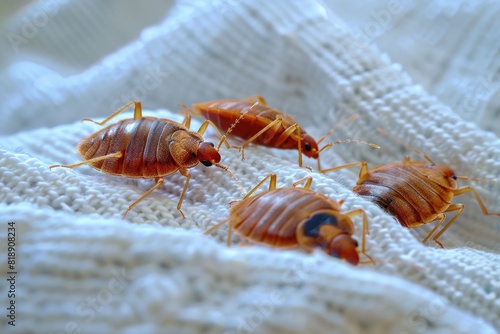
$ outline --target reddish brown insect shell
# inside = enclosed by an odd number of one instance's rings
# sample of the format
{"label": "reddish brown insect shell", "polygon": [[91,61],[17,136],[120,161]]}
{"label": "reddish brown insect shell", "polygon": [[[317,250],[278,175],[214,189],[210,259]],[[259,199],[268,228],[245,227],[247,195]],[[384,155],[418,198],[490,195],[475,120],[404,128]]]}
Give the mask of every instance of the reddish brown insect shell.
{"label": "reddish brown insect shell", "polygon": [[133,105],[135,105],[134,118],[122,120],[84,138],[77,148],[84,161],[69,166],[56,165],[50,166],[51,169],[55,167],[73,168],[87,164],[105,173],[132,178],[155,178],[156,182],[155,186],[146,192],[141,197],[128,207],[123,217],[136,205],[156,189],[163,185],[163,177],[174,173],[178,171],[187,178],[176,209],[185,217],[181,207],[191,175],[187,169],[194,167],[200,162],[206,166],[214,165],[222,169],[229,170],[224,166],[219,164],[221,157],[213,143],[205,142],[202,136],[211,121],[205,121],[197,132],[189,131],[190,118],[188,114],[182,124],[166,119],[151,117],[143,117],[140,101],[134,101],[121,108],[101,122],[96,122],[89,119],[84,119],[103,126],[108,121]]}
{"label": "reddish brown insect shell", "polygon": [[[399,221],[401,225],[411,229],[434,221],[438,221],[436,225],[424,239],[421,243],[426,243],[429,238],[434,235],[433,239],[440,247],[445,248],[438,239],[456,220],[464,209],[464,204],[452,204],[454,197],[467,192],[472,192],[485,215],[500,215],[499,213],[489,213],[476,191],[470,186],[458,187],[456,180],[460,179],[465,180],[469,177],[457,176],[447,165],[436,165],[427,157],[431,164],[424,161],[411,161],[408,155],[403,161],[375,167],[369,171],[367,162],[356,162],[331,168],[323,172],[331,171],[354,166],[361,165],[358,181],[353,191],[377,204]],[[436,236],[434,234],[444,221],[446,217],[446,212],[458,211]]]}
{"label": "reddish brown insect shell", "polygon": [[[278,110],[267,105],[266,100],[261,96],[254,96],[245,99],[223,100],[212,101],[194,104],[193,108],[201,115],[207,119],[212,121],[219,129],[246,140],[241,147],[242,151],[242,155],[244,158],[244,149],[248,144],[253,143],[269,147],[284,149],[298,149],[299,153],[299,165],[302,166],[302,153],[311,158],[318,159],[319,155],[318,142],[311,136],[290,116],[285,114]],[[257,101],[258,105],[253,106]]]}
{"label": "reddish brown insect shell", "polygon": [[[368,198],[396,217],[403,226],[410,228],[417,227],[435,220],[439,213],[445,212],[450,205],[454,197],[453,191],[457,189],[457,182],[451,177],[455,174],[448,168],[442,165],[429,165],[421,161],[412,162],[407,158],[401,163],[395,163],[375,168],[361,175],[353,191],[360,195]],[[442,173],[449,171],[452,173]]]}
{"label": "reddish brown insect shell", "polygon": [[244,149],[251,143],[281,149],[298,149],[298,166],[312,169],[302,164],[302,154],[317,160],[318,171],[322,171],[320,160],[320,153],[334,144],[347,143],[359,143],[368,145],[374,148],[379,148],[378,145],[354,139],[339,140],[334,143],[328,143],[319,150],[319,144],[342,125],[357,118],[357,114],[352,115],[341,123],[330,130],[317,141],[311,136],[290,116],[278,110],[267,105],[266,100],[258,95],[243,99],[219,100],[193,104],[196,114],[210,120],[223,131],[227,134],[239,137],[246,140],[239,148],[244,160]]}
{"label": "reddish brown insect shell", "polygon": [[[318,247],[324,249],[327,254],[344,260],[356,266],[359,262],[358,243],[352,237],[354,230],[351,218],[359,215],[363,215],[363,228],[361,253],[373,261],[365,252],[365,236],[369,233],[366,214],[362,209],[357,209],[341,214],[341,203],[309,189],[312,181],[311,177],[304,178],[294,183],[293,187],[276,189],[276,174],[270,174],[248,193],[242,200],[237,202],[230,210],[229,218],[208,230],[205,234],[209,234],[227,222],[229,222],[228,234],[228,247],[231,241],[231,234],[233,230],[243,238],[254,243],[282,249],[295,248],[302,248],[309,252]],[[269,190],[250,196],[269,179],[270,179]],[[304,188],[295,187],[306,180]]]}

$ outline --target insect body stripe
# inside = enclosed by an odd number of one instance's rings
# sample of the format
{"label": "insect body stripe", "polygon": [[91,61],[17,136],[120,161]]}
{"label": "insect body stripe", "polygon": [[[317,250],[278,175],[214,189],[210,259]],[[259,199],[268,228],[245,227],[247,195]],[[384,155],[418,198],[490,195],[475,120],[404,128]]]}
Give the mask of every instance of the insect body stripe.
{"label": "insect body stripe", "polygon": [[[113,138],[109,135],[109,128],[107,131],[103,131],[100,135],[100,138],[96,138],[96,144],[98,147],[96,151],[93,156],[94,157],[99,157],[108,154],[109,150],[110,143]],[[105,162],[105,159],[94,164],[92,165],[95,167],[101,169]]]}
{"label": "insect body stripe", "polygon": [[[260,129],[266,125],[265,123],[256,126],[256,123],[264,123],[253,117],[246,117],[248,118],[243,117],[238,124],[234,127],[233,132],[237,133],[241,138],[250,138],[257,133]],[[229,128],[234,121],[233,118],[227,118],[226,122],[228,126],[225,127]],[[236,113],[235,112],[234,119],[238,119],[242,114]],[[257,142],[260,142],[260,136],[257,140]]]}
{"label": "insect body stripe", "polygon": [[[390,167],[375,171],[373,175],[379,174],[383,175],[387,179],[382,182],[376,183],[383,185],[389,184],[394,185],[410,185],[414,190],[414,192],[407,192],[400,194],[406,199],[414,198],[414,206],[419,212],[424,213],[424,208],[428,214],[432,214],[443,211],[450,203],[453,197],[451,192],[440,185],[428,179],[426,176],[421,174],[415,167],[408,168],[400,167]],[[418,195],[418,199],[414,197]]]}
{"label": "insect body stripe", "polygon": [[278,196],[269,198],[267,191],[244,201],[240,207],[237,213],[240,220],[234,227],[240,234],[256,241],[263,242],[265,233],[269,227],[269,223],[275,221],[273,216],[276,216],[276,211],[280,209],[281,204]]}
{"label": "insect body stripe", "polygon": [[259,206],[259,210],[255,210],[251,213],[247,219],[248,222],[255,222],[252,229],[248,231],[248,236],[255,239],[259,240],[263,240],[270,228],[270,223],[279,223],[278,217],[280,213],[280,209],[282,208],[284,203],[284,199],[279,196],[276,196],[270,199],[269,193],[264,193],[258,197],[257,201],[260,205]]}
{"label": "insect body stripe", "polygon": [[158,120],[154,120],[150,128],[149,132],[144,149],[142,160],[143,158],[142,173],[143,176],[153,176],[158,175],[157,163],[158,161],[157,155],[158,145],[160,141],[160,135],[163,130],[165,123]]}
{"label": "insect body stripe", "polygon": [[[248,235],[255,228],[254,224],[258,224],[260,221],[260,219],[256,220],[250,218],[252,214],[256,211],[254,205],[252,205],[255,201],[256,198],[251,198],[251,204],[239,206],[237,213],[238,220],[234,226],[237,231],[241,231],[242,235]],[[260,206],[258,210],[266,210],[267,212],[265,205],[264,207]]]}
{"label": "insect body stripe", "polygon": [[290,216],[292,213],[292,224],[295,225],[296,221],[293,217],[293,213],[298,207],[295,200],[296,194],[293,192],[287,192],[279,191],[273,197],[272,194],[268,194],[268,202],[273,204],[273,212],[269,211],[264,216],[267,222],[268,229],[262,239],[273,239],[274,242],[278,238],[286,239],[295,236],[295,227],[286,229],[290,222]]}
{"label": "insect body stripe", "polygon": [[173,173],[180,168],[170,155],[169,140],[173,133],[179,130],[186,131],[181,125],[167,120],[150,117],[144,117],[139,120],[127,119],[109,126],[84,139],[78,147],[80,154],[87,160],[118,152],[123,152],[122,158],[112,158],[92,163],[93,167],[110,174],[132,177],[144,177],[148,178],[165,176]]}
{"label": "insect body stripe", "polygon": [[[237,135],[243,138],[250,138],[256,134],[261,129],[267,125],[267,121],[260,119],[256,117],[258,115],[252,115],[252,113],[249,113],[241,118],[242,113],[238,112],[233,112],[226,110],[217,110],[216,114],[218,123],[216,123],[219,127],[225,131],[232,126],[235,120],[239,119],[239,122],[234,127],[231,133]],[[260,136],[256,141],[260,143],[262,136]]]}
{"label": "insect body stripe", "polygon": [[395,168],[390,174],[383,171],[375,173],[370,178],[370,182],[366,182],[369,184],[375,184],[389,188],[388,195],[391,199],[393,195],[399,197],[413,207],[423,221],[426,217],[435,213],[436,213],[436,209],[429,200],[435,192],[419,179],[417,178],[418,176],[411,173],[407,173],[403,168]]}
{"label": "insect body stripe", "polygon": [[283,221],[276,234],[280,236],[282,235],[295,234],[297,223],[295,219],[294,219],[297,215],[297,209],[303,212],[311,213],[317,210],[318,204],[320,204],[316,197],[317,196],[301,196],[297,198],[297,194],[294,192],[295,197],[294,201],[288,204],[283,214]]}
{"label": "insect body stripe", "polygon": [[303,206],[301,202],[307,202],[311,200],[306,196],[300,197],[298,202],[297,200],[297,192],[288,192],[283,194],[278,198],[280,205],[275,206],[283,211],[277,211],[277,216],[273,221],[272,219],[270,225],[263,237],[263,238],[268,239],[274,243],[282,239],[287,239],[295,237],[298,220],[297,210],[306,210]]}
{"label": "insect body stripe", "polygon": [[78,146],[78,150],[82,156],[86,160],[88,160],[95,157],[95,153],[96,153],[100,146],[100,141],[98,136],[94,134],[94,135],[88,137],[81,142]]}
{"label": "insect body stripe", "polygon": [[91,158],[95,157],[95,153],[96,153],[100,146],[100,144],[98,140],[97,141],[97,137],[94,133],[94,135],[90,136],[85,139],[78,145],[77,149],[85,160],[91,159]]}
{"label": "insect body stripe", "polygon": [[[226,131],[225,127],[223,127],[224,123],[224,119],[220,117],[222,116],[223,111],[219,109],[216,109],[212,112],[210,112],[205,115],[206,118],[212,120],[216,126]],[[233,113],[236,114],[238,113]]]}
{"label": "insect body stripe", "polygon": [[[406,167],[399,167],[394,169],[394,173],[400,172],[400,174],[408,183],[412,184],[415,189],[418,189],[418,192],[428,199],[429,194],[433,194],[441,198],[445,202],[449,204],[451,199],[441,196],[445,194],[444,189],[441,185],[428,179],[428,177],[422,174],[420,170],[427,167],[425,166],[420,166],[416,166]],[[433,208],[439,210],[441,206]]]}
{"label": "insect body stripe", "polygon": [[169,123],[170,124],[165,124],[159,137],[159,143],[157,146],[157,151],[156,155],[157,161],[157,167],[158,175],[167,175],[172,173],[178,170],[177,164],[175,162],[170,152],[170,146],[169,142],[171,137],[173,133],[179,129],[179,127]]}
{"label": "insect body stripe", "polygon": [[124,154],[123,169],[123,175],[141,174],[142,168],[143,158],[143,154],[149,132],[152,122],[148,119],[142,119],[135,121],[134,127]]}
{"label": "insect body stripe", "polygon": [[[214,105],[210,105],[205,107],[200,110],[204,117],[212,121],[222,130],[226,131],[234,124],[235,120],[239,120],[232,130],[230,134],[246,139],[250,138],[277,118],[281,116],[283,122],[277,130],[270,129],[257,138],[255,142],[264,146],[277,147],[276,142],[283,131],[287,128],[296,123],[290,121],[287,116],[267,106],[259,105],[249,110],[250,104],[247,102],[235,101],[237,102],[227,102]],[[285,141],[279,145],[280,148],[293,149],[297,148],[297,131],[294,131]],[[301,129],[302,135],[306,134],[305,130]],[[245,116],[241,117],[244,112]]]}
{"label": "insect body stripe", "polygon": [[369,185],[358,186],[354,191],[360,195],[360,196],[367,197],[378,205],[386,209],[392,215],[398,218],[399,222],[404,226],[409,227],[405,222],[413,221],[417,222],[421,220],[419,212],[406,200],[397,194],[392,193],[392,189],[381,185],[371,184]]}
{"label": "insect body stripe", "polygon": [[[430,207],[434,208],[434,213],[441,211],[444,208],[442,207],[450,204],[453,196],[450,197],[450,191],[442,186],[436,183],[419,173],[418,169],[412,167],[411,169],[405,168],[399,169],[404,173],[406,173],[405,181],[411,185],[426,201]],[[441,203],[438,201],[432,199],[435,197],[441,199]],[[423,208],[419,206],[419,209]]]}
{"label": "insect body stripe", "polygon": [[[106,155],[112,153],[123,152],[124,139],[121,130],[123,127],[124,129],[126,125],[124,121],[116,126],[111,126],[106,129],[103,133],[103,139],[101,145],[108,141],[108,145],[105,153],[98,156]],[[101,170],[111,173],[118,174],[122,174],[123,166],[123,157],[117,159],[108,159],[104,160],[100,166]]]}
{"label": "insect body stripe", "polygon": [[[201,109],[200,111],[205,118],[212,121],[217,127],[223,131],[227,131],[232,124],[233,120],[239,118],[240,114],[237,112],[233,112],[219,108],[213,108],[209,106],[209,107]],[[238,128],[239,131],[241,131],[241,127],[237,127],[239,126],[235,124],[235,128]]]}
{"label": "insect body stripe", "polygon": [[269,191],[260,194],[243,201],[234,209],[233,216],[236,221],[232,222],[234,228],[237,233],[254,241],[280,247],[289,247],[297,244],[296,233],[298,223],[307,218],[311,212],[324,209],[334,210],[338,208],[328,199],[306,190],[295,188],[291,191],[289,189]]}

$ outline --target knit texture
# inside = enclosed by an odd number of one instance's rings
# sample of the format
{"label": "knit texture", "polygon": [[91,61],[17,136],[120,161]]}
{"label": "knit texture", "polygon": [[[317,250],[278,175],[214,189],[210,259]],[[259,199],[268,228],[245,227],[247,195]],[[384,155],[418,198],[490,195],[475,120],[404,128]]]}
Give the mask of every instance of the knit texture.
{"label": "knit texture", "polygon": [[[306,157],[303,163],[314,167],[312,172],[297,166],[297,152],[249,145],[243,162],[237,150],[221,148],[222,163],[230,168],[238,181],[219,168],[199,165],[189,170],[192,176],[183,206],[186,220],[175,209],[186,178],[178,173],[165,177],[165,184],[121,219],[128,206],[154,184],[154,180],[130,179],[108,175],[84,165],[71,170],[47,168],[53,164],[69,164],[82,161],[75,147],[86,136],[100,129],[98,125],[79,121],[85,117],[101,120],[132,99],[141,99],[145,115],[182,120],[179,104],[263,94],[269,104],[293,116],[316,139],[350,115],[359,114],[359,118],[336,131],[326,141],[357,139],[379,144],[378,150],[356,143],[337,145],[320,156],[323,167],[364,160],[372,167],[402,160],[411,151],[376,131],[381,127],[460,174],[485,179],[500,179],[500,144],[495,103],[477,103],[481,117],[466,117],[456,107],[460,97],[452,88],[450,77],[485,75],[498,69],[498,29],[487,25],[500,6],[492,2],[459,1],[454,12],[430,0],[417,6],[402,1],[401,12],[392,15],[386,29],[365,45],[358,42],[354,22],[377,22],[374,16],[355,17],[356,7],[335,1],[302,0],[141,1],[142,18],[135,2],[57,1],[36,3],[10,20],[2,29],[22,36],[22,24],[45,10],[48,18],[35,35],[19,45],[17,54],[9,41],[2,57],[5,67],[0,74],[1,87],[0,162],[1,272],[7,273],[7,222],[16,221],[16,327],[9,326],[3,313],[0,328],[2,333],[304,333],[494,333],[500,329],[500,297],[499,217],[484,215],[471,193],[458,196],[453,202],[466,204],[463,214],[440,239],[447,249],[420,242],[435,224],[407,230],[380,208],[352,193],[359,169],[353,168],[323,175],[315,171],[315,161]],[[297,250],[282,251],[259,246],[226,248],[227,225],[208,237],[202,232],[227,217],[231,201],[239,199],[269,173],[278,173],[278,187],[287,187],[304,176],[313,176],[312,189],[337,200],[344,199],[343,210],[363,208],[368,216],[370,233],[367,237],[367,251],[378,263],[352,266],[317,251],[309,255]],[[460,42],[421,49],[413,37],[426,25],[440,32],[443,41],[456,34],[456,27],[470,32]],[[500,212],[499,183],[463,181],[461,185],[473,185],[490,212]],[[3,275],[0,281],[0,306],[6,313],[8,283]],[[374,10],[386,9],[387,2],[371,1]],[[480,55],[497,53],[489,58],[491,67],[484,66]],[[360,240],[361,218],[355,218],[356,238]],[[219,137],[210,129],[205,139],[216,143]],[[197,130],[202,120],[194,118],[191,129]],[[116,120],[133,117],[131,111],[119,115]],[[450,61],[446,75],[436,73]],[[484,34],[470,31],[483,24]],[[124,29],[135,19],[134,29]]]}

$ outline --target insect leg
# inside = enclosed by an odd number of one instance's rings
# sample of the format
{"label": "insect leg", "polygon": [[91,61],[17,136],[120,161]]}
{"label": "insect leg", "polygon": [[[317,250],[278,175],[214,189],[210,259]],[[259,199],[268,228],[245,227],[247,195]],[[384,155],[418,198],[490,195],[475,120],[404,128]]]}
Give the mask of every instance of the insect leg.
{"label": "insect leg", "polygon": [[[260,103],[259,102],[255,102],[252,106],[240,114],[240,115],[226,131],[226,132],[222,137],[221,135],[221,139],[217,147],[217,149],[218,151],[220,147],[222,142],[224,141],[226,144],[227,147],[228,145],[228,144],[226,140],[227,136],[231,133],[236,125],[240,122],[242,118],[256,106]],[[241,148],[235,147],[239,149]]]}
{"label": "insect leg", "polygon": [[186,179],[184,187],[179,200],[178,203],[177,208],[178,210],[181,214],[184,219],[186,217],[181,209],[182,203],[184,199],[191,176],[191,175],[187,169],[180,168],[179,171],[182,175],[186,177]]}
{"label": "insect leg", "polygon": [[280,117],[275,119],[275,120],[271,122],[257,133],[245,142],[239,147],[241,150],[242,156],[242,160],[244,160],[244,148],[247,146],[265,132],[270,129],[274,127],[273,131],[276,132],[278,127],[280,126],[282,122],[282,117],[281,119]]}
{"label": "insect leg", "polygon": [[293,187],[295,187],[301,183],[305,181],[307,181],[306,182],[303,188],[306,189],[310,189],[310,187],[312,183],[312,177],[305,177],[299,180],[294,183],[293,182]]}
{"label": "insect leg", "polygon": [[406,165],[411,165],[412,163],[412,162],[409,155],[406,155],[403,160],[403,164]]}
{"label": "insect leg", "polygon": [[119,109],[113,113],[101,122],[97,122],[89,118],[85,118],[81,121],[89,121],[93,123],[97,124],[101,126],[103,125],[121,113],[129,108],[130,106],[135,105],[134,112],[134,120],[140,119],[142,116],[142,111],[141,102],[139,101],[132,101]]}
{"label": "insect leg", "polygon": [[372,257],[367,254],[366,251],[366,234],[370,234],[368,226],[368,221],[366,213],[363,209],[355,209],[345,213],[345,215],[351,218],[355,217],[361,214],[363,216],[362,237],[361,247],[361,251],[360,253],[366,256],[369,260],[369,261],[365,263],[371,263],[375,264],[375,262]]}
{"label": "insect leg", "polygon": [[258,102],[263,105],[267,105],[267,103],[264,97],[259,95],[255,95],[250,97],[242,99],[242,101],[249,103],[253,103],[257,101]]}
{"label": "insect leg", "polygon": [[[446,217],[447,216],[443,213],[439,214],[438,214],[435,220],[440,220],[436,224],[435,226],[429,233],[422,241],[423,244],[425,244],[428,240],[442,224]],[[444,248],[441,243],[438,242],[434,239],[442,248]],[[436,236],[439,237],[439,236],[440,235]]]}
{"label": "insect leg", "polygon": [[234,225],[233,220],[232,221],[230,217],[229,219],[224,220],[215,225],[206,231],[205,230],[204,235],[208,235],[210,234],[225,224],[229,221],[228,233],[227,240],[227,245],[229,248],[231,244],[232,234],[232,230],[234,229]]}
{"label": "insect leg", "polygon": [[231,246],[232,236],[233,231],[236,220],[234,219],[229,219],[228,235],[227,238],[227,246],[229,247]]}
{"label": "insect leg", "polygon": [[67,168],[71,169],[82,165],[90,164],[104,160],[112,158],[121,158],[122,156],[122,152],[118,152],[110,154],[103,156],[94,158],[77,163],[70,165],[63,165],[57,164],[59,165],[53,165],[49,166],[49,169],[58,168]]}
{"label": "insect leg", "polygon": [[388,133],[389,132],[381,128],[377,128],[378,132],[392,139],[405,147],[410,150],[422,157],[429,162],[429,163],[434,164],[434,163],[430,157],[424,154],[417,149],[408,144],[407,144],[400,139],[393,135]]}
{"label": "insect leg", "polygon": [[358,162],[350,164],[343,165],[332,168],[326,169],[321,169],[320,155],[323,151],[333,146],[333,145],[345,143],[357,143],[367,145],[373,148],[377,149],[381,148],[378,145],[364,141],[356,139],[346,139],[344,140],[337,140],[336,142],[332,143],[331,142],[322,147],[318,152],[317,165],[318,170],[323,173],[330,171],[336,170],[349,167],[357,164],[361,164],[361,162]]}
{"label": "insect leg", "polygon": [[189,129],[190,128],[191,120],[191,114],[187,113],[186,114],[181,124],[184,126]]}
{"label": "insect leg", "polygon": [[459,188],[454,191],[454,195],[457,196],[467,192],[472,192],[476,200],[480,206],[484,215],[495,215],[500,216],[500,213],[490,213],[487,209],[483,202],[476,191],[470,186],[465,186]]}
{"label": "insect leg", "polygon": [[[201,112],[196,108],[190,108],[186,105],[184,104],[180,104],[178,105],[184,109],[179,112],[180,113],[186,116],[188,115],[193,116],[191,115],[198,116],[202,116]],[[184,123],[185,122],[181,123],[184,124]],[[188,125],[187,127],[189,128]]]}
{"label": "insect leg", "polygon": [[148,196],[155,190],[162,186],[164,182],[164,179],[162,178],[158,178],[155,185],[150,189],[144,193],[144,194],[131,204],[122,216],[122,220],[127,215],[130,210],[143,200]]}
{"label": "insect leg", "polygon": [[353,114],[353,115],[334,126],[334,127],[325,133],[317,142],[318,145],[328,136],[332,134],[340,128],[350,122],[358,118],[360,116],[357,114]]}
{"label": "insect leg", "polygon": [[[456,211],[458,211],[452,219],[442,228],[440,232],[433,237],[433,239],[441,248],[445,248],[444,247],[437,239],[451,226],[460,215],[464,209],[464,205],[462,204],[451,204],[447,209],[445,212]],[[430,235],[436,228],[424,239],[423,243],[424,242],[427,241]],[[440,224],[444,220],[444,216],[439,223]]]}
{"label": "insect leg", "polygon": [[226,139],[226,135],[223,135],[219,129],[213,122],[209,120],[205,120],[202,124],[197,132],[201,135],[203,135],[205,132],[208,126],[208,125],[212,125],[212,126],[217,132],[221,138],[219,144],[218,144],[216,149],[219,150],[223,142],[225,143],[227,149],[231,148]]}
{"label": "insect leg", "polygon": [[[268,175],[262,180],[253,188],[247,193],[243,199],[245,199],[249,197],[261,186],[269,179],[270,181],[269,186],[269,190],[273,190],[276,189],[276,174],[273,174],[273,173]],[[209,229],[205,232],[204,231],[204,235],[208,235],[222,226],[229,221],[228,234],[227,243],[228,247],[230,246],[231,242],[232,235],[232,231],[234,227],[235,222],[229,218],[217,224]]]}
{"label": "insect leg", "polygon": [[302,136],[300,127],[298,124],[294,124],[285,129],[282,133],[278,138],[276,142],[276,146],[279,147],[279,145],[285,141],[295,130],[297,130],[298,144],[298,163],[299,167],[303,167],[308,169],[312,171],[312,168],[308,166],[303,166],[302,163],[302,149],[301,144]]}
{"label": "insect leg", "polygon": [[323,171],[321,167],[320,156],[321,158],[321,152],[322,152],[326,149],[334,145],[332,144],[334,143],[329,143],[324,146],[318,151],[317,166],[318,171],[322,172],[323,174]]}
{"label": "insect leg", "polygon": [[272,190],[276,189],[276,178],[277,180],[276,174],[272,173],[268,175],[253,188],[247,193],[243,199],[245,199],[249,197],[261,186],[269,179],[270,179],[269,186],[269,190]]}
{"label": "insect leg", "polygon": [[338,166],[325,169],[322,169],[319,165],[319,158],[318,161],[318,169],[321,173],[325,174],[329,172],[351,167],[359,165],[361,165],[361,168],[359,174],[359,178],[363,177],[365,175],[369,172],[367,162],[363,161],[360,161],[346,164]]}
{"label": "insect leg", "polygon": [[204,235],[208,235],[210,234],[222,226],[229,221],[227,219],[218,223],[209,229],[204,232]]}

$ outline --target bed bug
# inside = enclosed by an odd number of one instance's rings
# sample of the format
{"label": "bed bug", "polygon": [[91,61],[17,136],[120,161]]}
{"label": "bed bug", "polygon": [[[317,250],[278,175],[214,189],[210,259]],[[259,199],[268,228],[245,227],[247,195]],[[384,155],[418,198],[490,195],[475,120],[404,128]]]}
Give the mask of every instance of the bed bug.
{"label": "bed bug", "polygon": [[[269,174],[260,182],[241,200],[236,202],[230,209],[229,218],[217,224],[204,233],[208,235],[229,221],[227,244],[230,245],[233,230],[244,239],[256,244],[260,244],[282,249],[301,248],[310,253],[317,246],[331,256],[345,260],[354,265],[359,264],[358,242],[352,237],[354,230],[351,218],[362,215],[363,225],[361,251],[370,261],[374,263],[373,259],[366,253],[366,235],[369,234],[367,216],[363,209],[356,209],[342,213],[341,208],[343,201],[336,201],[324,195],[311,190],[312,177],[306,177],[294,183],[293,187],[281,188],[276,188],[276,174]],[[267,181],[269,179],[269,189],[253,196],[254,192]],[[296,186],[305,181],[305,186],[301,188]]]}
{"label": "bed bug", "polygon": [[[470,186],[458,187],[457,180],[469,180],[468,176],[457,176],[449,166],[442,164],[435,164],[428,156],[405,144],[401,143],[423,157],[426,161],[416,160],[412,161],[408,155],[400,162],[396,162],[368,169],[367,162],[355,162],[331,168],[324,171],[326,173],[332,171],[355,166],[361,166],[358,181],[352,191],[370,200],[382,208],[397,219],[402,226],[409,228],[413,228],[437,221],[435,226],[421,242],[426,243],[432,235],[434,240],[441,248],[445,247],[437,240],[457,219],[465,208],[463,204],[452,203],[454,197],[469,192],[473,194],[484,215],[496,215],[500,217],[500,213],[490,213],[487,209],[476,191]],[[435,234],[446,218],[446,212],[456,212],[456,213],[439,232]],[[381,133],[388,135],[385,130],[379,129]]]}
{"label": "bed bug", "polygon": [[[112,124],[88,136],[81,141],[77,148],[84,161],[70,165],[52,165],[50,169],[57,167],[72,168],[87,164],[100,171],[109,174],[132,178],[155,178],[155,185],[129,206],[123,215],[123,219],[130,210],[164,183],[163,177],[179,171],[186,179],[177,207],[183,218],[186,218],[181,209],[182,204],[191,176],[188,170],[201,163],[206,166],[215,166],[225,170],[232,175],[227,166],[219,164],[221,157],[218,151],[211,142],[205,142],[202,136],[212,122],[208,120],[203,123],[197,132],[189,131],[191,116],[187,114],[182,124],[171,120],[146,116],[142,116],[142,109],[140,101],[134,101],[127,104],[112,114],[101,122],[97,122],[87,118],[83,119],[102,126],[134,104],[134,117]],[[221,142],[224,137],[214,125],[221,136]],[[229,148],[229,143],[225,145]]]}
{"label": "bed bug", "polygon": [[[329,131],[317,141],[310,135],[290,116],[268,105],[264,97],[258,95],[243,99],[218,100],[194,104],[193,107],[195,115],[202,116],[211,121],[223,131],[246,140],[239,148],[244,160],[244,149],[251,143],[281,149],[298,149],[298,166],[312,169],[302,164],[302,154],[317,160],[319,170],[321,170],[319,154],[334,143],[328,143],[319,150],[319,144],[339,126]],[[378,149],[377,145],[356,140],[336,141],[335,145],[344,142],[360,142]],[[359,115],[353,115],[343,123],[356,119]]]}

